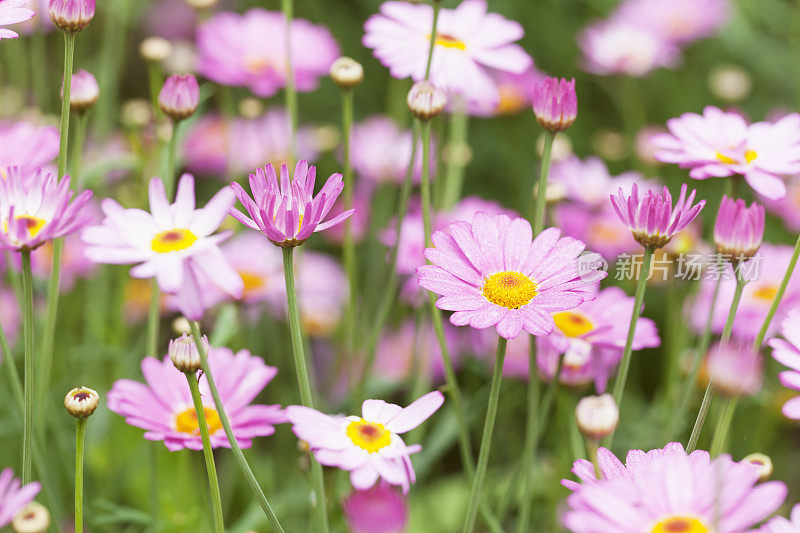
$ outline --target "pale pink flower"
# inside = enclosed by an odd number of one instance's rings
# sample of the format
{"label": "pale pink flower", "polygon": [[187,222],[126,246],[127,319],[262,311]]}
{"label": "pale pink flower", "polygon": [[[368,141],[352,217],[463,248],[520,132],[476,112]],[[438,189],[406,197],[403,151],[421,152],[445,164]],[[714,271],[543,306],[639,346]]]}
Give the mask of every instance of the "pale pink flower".
{"label": "pale pink flower", "polygon": [[386,483],[381,482],[367,490],[355,490],[342,502],[343,510],[350,529],[354,533],[402,533],[408,521],[408,506],[405,496]]}
{"label": "pale pink flower", "polygon": [[41,167],[49,171],[55,172],[55,167],[51,164],[58,154],[59,140],[59,132],[57,128],[52,126],[39,126],[29,122],[0,122],[0,175],[11,166],[18,166],[23,173],[31,173],[36,169]]}
{"label": "pale pink flower", "polygon": [[731,8],[729,0],[626,0],[621,2],[612,15],[615,20],[624,20],[632,24],[645,29],[661,37],[666,41],[680,45],[684,45],[700,39],[712,36],[728,21]]}
{"label": "pale pink flower", "polygon": [[796,504],[792,509],[791,514],[789,519],[782,517],[776,517],[772,519],[757,532],[762,533],[795,533],[800,530],[800,504]]}
{"label": "pale pink flower", "polygon": [[[769,346],[773,349],[772,356],[779,363],[789,368],[779,374],[780,383],[791,390],[800,391],[800,310],[793,308],[781,322],[781,333],[784,339],[774,338],[768,341]],[[796,396],[784,403],[782,411],[786,417],[795,420],[800,420],[800,396]]]}
{"label": "pale pink flower", "polygon": [[[35,15],[35,11],[28,9],[28,4],[27,0],[0,0],[0,26],[5,26],[22,22],[30,19]],[[0,39],[7,38],[17,38],[18,34],[14,31],[7,28],[0,28]]]}
{"label": "pale pink flower", "polygon": [[[410,130],[401,130],[392,119],[382,116],[372,116],[355,125],[351,133],[351,157],[353,168],[357,175],[365,180],[375,183],[402,183],[407,172],[412,149],[412,134]],[[415,181],[420,181],[422,166],[421,142],[418,147],[415,163],[414,174]],[[430,163],[432,169],[437,165],[433,156]],[[432,156],[436,149],[431,148]]]}
{"label": "pale pink flower", "polygon": [[39,493],[42,485],[38,482],[33,482],[23,486],[19,478],[15,478],[11,468],[4,468],[0,474],[0,527],[4,527],[9,524],[18,513]]}

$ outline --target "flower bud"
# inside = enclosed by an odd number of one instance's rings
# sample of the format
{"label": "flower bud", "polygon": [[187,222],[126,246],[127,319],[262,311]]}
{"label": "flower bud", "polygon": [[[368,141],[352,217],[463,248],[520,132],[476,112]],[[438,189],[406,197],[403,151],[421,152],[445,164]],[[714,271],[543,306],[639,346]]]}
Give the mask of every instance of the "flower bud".
{"label": "flower bud", "polygon": [[175,333],[179,335],[191,334],[191,325],[188,319],[182,316],[179,316],[173,320],[172,324],[172,328]]}
{"label": "flower bud", "polygon": [[354,533],[364,533],[376,531],[376,524],[380,524],[383,531],[399,532],[404,530],[408,520],[408,504],[404,495],[385,482],[380,482],[367,490],[355,490],[343,500],[342,507],[350,530]]}
{"label": "flower bud", "polygon": [[752,465],[758,469],[759,481],[763,482],[768,480],[771,476],[773,472],[773,464],[769,456],[761,453],[754,453],[743,458],[741,462]]}
{"label": "flower bud", "polygon": [[99,402],[99,394],[94,390],[84,386],[72,389],[65,397],[64,405],[70,414],[77,418],[85,418],[91,415],[97,409]]}
{"label": "flower bud", "polygon": [[219,0],[185,0],[186,4],[190,7],[196,10],[209,10],[216,6]]}
{"label": "flower bud", "polygon": [[729,255],[732,262],[737,263],[753,257],[761,245],[765,228],[765,208],[754,201],[748,208],[744,200],[731,198],[723,196],[720,206],[714,232],[714,239],[717,251],[723,255]]}
{"label": "flower bud", "polygon": [[11,523],[13,530],[17,533],[43,533],[49,529],[50,523],[50,516],[48,510],[41,504],[35,501],[32,501],[18,512]]}
{"label": "flower bud", "polygon": [[65,32],[73,33],[81,31],[87,27],[93,18],[95,13],[95,0],[50,0],[49,5],[49,16],[54,25]]}
{"label": "flower bud", "polygon": [[553,132],[563,131],[572,125],[577,116],[577,98],[575,90],[575,79],[569,80],[548,77],[534,86],[533,109],[540,126]]}
{"label": "flower bud", "polygon": [[[201,359],[196,345],[190,336],[185,333],[176,339],[170,340],[168,351],[170,358],[174,365],[179,371],[192,373],[201,369]],[[209,347],[209,342],[204,335],[202,342],[205,352],[208,353]]]}
{"label": "flower bud", "polygon": [[710,349],[704,362],[704,372],[706,377],[710,379],[719,394],[730,397],[751,396],[757,393],[761,388],[763,377],[763,359],[760,354],[753,350],[751,344],[740,340],[733,340],[726,343],[718,343]]}
{"label": "flower bud", "polygon": [[239,103],[239,112],[244,118],[253,119],[260,117],[264,114],[264,104],[260,99],[251,97],[245,97]]}
{"label": "flower bud", "polygon": [[430,82],[422,81],[414,84],[410,90],[407,97],[407,104],[412,114],[417,118],[421,120],[428,120],[440,114],[448,101],[445,93]]}
{"label": "flower bud", "polygon": [[340,57],[333,62],[330,68],[330,75],[333,81],[341,88],[347,90],[352,89],[359,85],[363,80],[364,76],[364,71],[362,65],[354,59],[347,57]]}
{"label": "flower bud", "polygon": [[[96,102],[99,96],[99,86],[95,77],[88,71],[81,69],[74,73],[72,77],[70,95],[70,107],[72,111],[79,112],[84,112],[93,106]],[[63,97],[63,86],[62,88],[62,99]]]}
{"label": "flower bud", "polygon": [[614,397],[607,393],[599,396],[588,396],[581,399],[578,403],[576,409],[576,416],[578,427],[582,434],[589,438],[599,440],[612,434],[616,428],[619,420],[619,412]]}
{"label": "flower bud", "polygon": [[168,116],[174,120],[181,120],[189,117],[195,113],[199,104],[199,86],[196,78],[192,75],[171,75],[165,82],[159,94],[159,105],[162,111]]}
{"label": "flower bud", "polygon": [[141,42],[139,49],[141,56],[147,61],[154,63],[159,63],[166,60],[172,54],[172,46],[170,42],[163,38],[159,37],[148,37]]}

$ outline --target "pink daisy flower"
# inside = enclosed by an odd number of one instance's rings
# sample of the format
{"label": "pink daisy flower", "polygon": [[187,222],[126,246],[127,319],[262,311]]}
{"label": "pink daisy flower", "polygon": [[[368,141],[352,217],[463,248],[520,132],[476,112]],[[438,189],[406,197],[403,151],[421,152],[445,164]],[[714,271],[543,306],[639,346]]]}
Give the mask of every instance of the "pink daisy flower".
{"label": "pink daisy flower", "polygon": [[[241,14],[226,12],[216,14],[197,29],[198,71],[204,76],[221,84],[235,86],[245,86],[259,97],[270,97],[286,84],[285,18],[282,13],[255,8]],[[296,19],[292,21],[291,31],[292,68],[294,72],[296,88],[300,91],[310,91],[316,88],[320,77],[327,76],[332,63],[340,55],[337,44],[327,29],[301,19]]]}
{"label": "pink daisy flower", "polygon": [[757,393],[761,388],[763,376],[763,361],[761,355],[752,349],[752,344],[748,341],[733,340],[723,344],[718,343],[711,347],[704,361],[703,377],[713,382],[715,389],[721,394],[732,397],[745,396],[751,396]]}
{"label": "pink daisy flower", "polygon": [[[0,26],[5,26],[26,21],[32,18],[36,14],[33,10],[27,8],[28,4],[27,0],[0,0]],[[0,28],[0,39],[7,38],[17,38],[18,34],[16,32],[6,28]]]}
{"label": "pink daisy flower", "polygon": [[379,483],[370,489],[353,491],[342,503],[346,520],[352,533],[403,533],[408,521],[408,506],[405,496],[386,483]]}
{"label": "pink daisy flower", "polygon": [[[171,451],[183,449],[202,450],[202,444],[196,415],[189,387],[184,376],[167,356],[162,360],[147,356],[140,365],[147,384],[125,379],[116,381],[108,394],[108,408],[126,419],[126,423],[145,430],[144,438],[162,442]],[[250,405],[277,373],[277,368],[266,365],[261,357],[251,355],[249,351],[242,350],[234,354],[229,348],[212,348],[208,352],[209,367],[216,383],[225,412],[229,419],[237,442],[241,448],[251,447],[253,437],[272,435],[275,430],[274,425],[287,421],[279,405]],[[212,447],[230,447],[209,389],[206,376],[200,376],[199,385]]]}
{"label": "pink daisy flower", "polygon": [[353,210],[348,210],[329,220],[323,222],[344,186],[341,174],[332,174],[317,195],[313,196],[316,176],[316,167],[308,165],[307,161],[299,161],[295,167],[294,176],[290,179],[288,168],[285,164],[281,166],[280,185],[275,171],[272,165],[257,169],[255,173],[250,175],[250,186],[253,196],[248,195],[242,186],[234,181],[231,185],[236,195],[245,208],[249,216],[234,208],[230,208],[230,215],[249,228],[263,232],[271,242],[282,247],[291,247],[300,245],[314,233],[341,223],[353,214]]}
{"label": "pink daisy flower", "polygon": [[18,166],[23,173],[30,173],[43,166],[45,170],[55,172],[56,168],[51,164],[58,154],[59,140],[59,132],[57,128],[50,126],[38,126],[29,122],[0,122],[0,173],[12,166]]}
{"label": "pink daisy flower", "polygon": [[791,512],[790,518],[776,517],[771,520],[759,530],[759,533],[795,533],[800,530],[800,504],[796,504],[793,508]]}
{"label": "pink daisy flower", "polygon": [[401,486],[406,494],[416,479],[409,455],[421,451],[421,445],[407,446],[400,435],[414,429],[436,412],[444,401],[443,395],[437,390],[421,397],[405,408],[379,400],[366,400],[362,406],[362,416],[333,417],[304,406],[293,405],[286,408],[286,415],[296,436],[307,442],[317,461],[326,466],[336,467],[349,472],[352,486],[359,490],[370,489],[380,478],[392,485]]}
{"label": "pink daisy flower", "polygon": [[31,502],[41,489],[40,483],[34,482],[21,486],[20,479],[15,478],[11,468],[4,468],[0,474],[0,528],[8,525],[19,512],[27,505]]}
{"label": "pink daisy flower", "polygon": [[467,101],[467,111],[472,115],[480,117],[488,117],[512,115],[527,109],[532,105],[534,88],[538,82],[544,79],[545,75],[532,65],[522,73],[514,73],[502,70],[489,69],[490,74],[497,86],[499,94],[499,99],[496,103],[481,101]]}
{"label": "pink daisy flower", "polygon": [[568,199],[590,207],[606,207],[609,195],[621,188],[628,194],[633,184],[645,181],[643,176],[639,172],[630,171],[614,176],[609,171],[604,161],[597,157],[589,157],[583,160],[573,155],[553,163],[549,176],[549,187],[557,188]]}
{"label": "pink daisy flower", "polygon": [[491,216],[479,211],[470,222],[457,222],[450,225],[447,232],[438,230],[432,237],[434,248],[426,248],[424,255],[433,264],[420,266],[417,270],[421,286],[441,296],[436,307],[454,312],[449,319],[456,326],[469,325],[477,330],[495,326],[499,335],[510,340],[524,331],[533,335],[546,335],[552,332],[555,326],[551,313],[577,308],[584,301],[595,299],[591,284],[605,277],[606,273],[593,270],[592,260],[600,259],[595,253],[582,257],[580,264],[589,265],[587,272],[580,272],[578,256],[584,251],[584,244],[569,237],[560,238],[560,229],[548,228],[533,240],[530,224],[522,218],[513,219],[503,214]]}
{"label": "pink daisy flower", "polygon": [[686,113],[667,122],[669,133],[654,137],[653,142],[660,148],[655,157],[663,162],[677,164],[682,168],[690,168],[690,177],[697,179],[741,175],[756,192],[768,198],[777,199],[787,194],[783,178],[800,172],[800,115],[792,113],[773,123],[759,122],[749,125],[739,113],[726,112],[711,106],[705,108],[702,115]]}
{"label": "pink daisy flower", "polygon": [[175,203],[169,204],[163,182],[158,178],[151,179],[149,186],[150,213],[139,209],[126,209],[110,198],[103,200],[101,207],[105,217],[102,224],[85,229],[83,235],[88,257],[97,263],[120,264],[137,264],[131,270],[131,276],[138,278],[156,278],[162,292],[177,293],[197,286],[197,270],[204,272],[218,288],[234,297],[239,297],[244,289],[242,280],[217,247],[231,232],[215,233],[235,201],[234,193],[227,187],[221,190],[203,208],[195,209],[194,177],[185,173],[179,180]]}
{"label": "pink daisy flower", "polygon": [[230,264],[243,280],[243,288],[241,299],[244,303],[252,305],[260,303],[281,300],[285,300],[285,291],[282,255],[280,251],[274,247],[264,245],[262,237],[252,232],[244,232],[236,235],[224,243],[220,248]]}
{"label": "pink daisy flower", "polygon": [[41,168],[33,172],[24,171],[18,167],[9,167],[0,178],[0,249],[21,250],[33,250],[51,240],[66,236],[79,230],[91,221],[91,215],[84,208],[92,196],[92,191],[84,191],[72,200],[74,195],[70,188],[70,179],[68,175],[59,181],[55,173],[45,173]]}
{"label": "pink daisy flower", "polygon": [[[402,183],[406,174],[412,149],[412,135],[410,130],[401,130],[392,119],[382,116],[372,116],[355,125],[351,133],[351,158],[354,171],[364,180],[374,183]],[[414,173],[415,180],[420,181],[422,166],[422,152],[420,143],[418,147]],[[435,158],[431,158],[431,169],[435,168]],[[432,147],[432,156],[436,151]]]}
{"label": "pink daisy flower", "polygon": [[669,42],[681,45],[712,36],[728,21],[731,6],[728,0],[624,0],[611,16],[616,20],[624,20],[639,27],[644,28]]}
{"label": "pink daisy flower", "polygon": [[[794,309],[781,321],[781,333],[785,339],[773,338],[768,341],[769,346],[773,349],[772,357],[781,364],[790,369],[779,373],[779,379],[784,386],[793,390],[800,391],[800,310]],[[800,396],[796,396],[785,403],[782,410],[785,417],[795,420],[800,420]]]}
{"label": "pink daisy flower", "polygon": [[[524,36],[523,26],[494,13],[488,13],[485,0],[464,0],[454,9],[440,9],[430,74],[430,82],[449,92],[461,95],[467,102],[475,101],[494,108],[500,101],[499,89],[488,68],[520,75],[532,66],[532,60],[522,48],[513,43]],[[432,6],[425,4],[411,4],[406,2],[390,1],[381,4],[380,13],[369,18],[365,25],[364,46],[373,49],[374,54],[396,79],[411,77],[414,81],[424,80],[429,50],[433,11]]]}
{"label": "pink daisy flower", "polygon": [[707,452],[699,450],[687,454],[680,443],[670,443],[664,448],[650,451],[634,450],[629,451],[624,465],[605,447],[598,450],[601,478],[597,480],[592,462],[581,459],[574,463],[573,472],[582,482],[566,480],[561,482],[574,492],[567,499],[568,508],[562,519],[565,527],[575,533],[640,533],[644,531],[655,533],[680,532],[704,533],[714,531],[721,533],[739,533],[753,527],[777,509],[785,499],[787,491],[785,484],[776,481],[759,483],[759,469],[746,462],[736,463],[726,454],[712,460]]}

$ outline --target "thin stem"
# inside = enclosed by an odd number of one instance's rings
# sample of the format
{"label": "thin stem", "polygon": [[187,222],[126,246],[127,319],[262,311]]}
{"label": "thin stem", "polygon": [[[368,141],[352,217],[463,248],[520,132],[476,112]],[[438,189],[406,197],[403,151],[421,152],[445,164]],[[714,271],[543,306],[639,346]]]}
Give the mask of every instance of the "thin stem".
{"label": "thin stem", "polygon": [[534,208],[531,217],[531,222],[534,236],[541,232],[544,227],[544,219],[546,200],[547,179],[548,179],[553,141],[555,137],[555,133],[549,131],[545,131],[544,136],[544,143],[540,174],[535,191],[535,198],[531,198]]}
{"label": "thin stem", "polygon": [[189,385],[194,406],[203,447],[205,461],[207,472],[214,524],[214,531],[218,533],[224,533],[224,525],[219,486],[206,418],[205,411],[198,385],[197,372],[184,372],[184,374]]}
{"label": "thin stem", "polygon": [[425,75],[425,80],[428,80],[430,76],[433,54],[435,48],[437,36],[438,21],[441,5],[441,1],[433,1],[433,14],[432,27],[430,36],[428,54]]}
{"label": "thin stem", "polygon": [[76,188],[80,190],[83,184],[83,177],[81,172],[82,156],[87,133],[88,119],[88,113],[84,111],[77,114],[77,120],[75,136],[75,142],[73,148],[72,157],[70,163],[70,172],[72,177],[76,184]]}
{"label": "thin stem", "polygon": [[75,516],[75,533],[83,533],[83,498],[84,464],[84,443],[87,418],[82,417],[76,419],[76,446],[75,469],[75,506],[74,510]]}
{"label": "thin stem", "polygon": [[463,184],[465,166],[468,148],[468,134],[469,118],[464,108],[464,101],[458,100],[455,104],[455,108],[450,117],[450,122],[448,148],[448,157],[443,192],[439,196],[439,206],[444,209],[451,209],[458,201],[461,196]]}
{"label": "thin stem", "polygon": [[473,481],[469,505],[463,530],[464,533],[470,533],[474,531],[479,505],[482,495],[488,463],[500,392],[507,341],[505,338],[499,337],[497,348],[487,411],[475,477]]}
{"label": "thin stem", "polygon": [[160,108],[158,100],[160,91],[163,84],[163,76],[162,71],[158,63],[150,61],[148,64],[148,81],[150,98],[154,116],[158,117],[162,116],[162,112]]}
{"label": "thin stem", "polygon": [[599,444],[598,440],[594,438],[588,437],[586,439],[586,446],[589,458],[593,464],[596,478],[599,479],[601,478],[601,471],[597,455]]}
{"label": "thin stem", "polygon": [[718,421],[712,441],[710,449],[710,456],[715,457],[724,451],[728,435],[738,402],[738,398],[730,398],[726,401],[724,409]]}
{"label": "thin stem", "polygon": [[60,127],[60,139],[58,159],[58,177],[60,178],[65,174],[67,166],[68,142],[70,114],[71,83],[72,77],[75,42],[76,33],[64,32],[65,46],[63,83],[63,90],[61,106]]}
{"label": "thin stem", "polygon": [[147,355],[154,357],[158,357],[160,314],[161,293],[159,287],[155,278],[151,282],[151,294],[150,301],[147,324]]}
{"label": "thin stem", "polygon": [[[294,247],[285,247],[283,253],[284,273],[287,297],[288,310],[294,359],[302,405],[313,408],[314,404],[310,380],[304,348],[294,274],[293,257]],[[321,466],[316,460],[312,460],[312,474],[315,496],[315,503],[320,530],[325,533],[329,530],[324,489],[324,480]]]}
{"label": "thin stem", "polygon": [[296,135],[298,123],[298,115],[297,96],[295,86],[295,80],[292,61],[291,30],[293,22],[293,0],[282,0],[282,9],[286,23],[285,40],[286,64],[285,97],[286,106],[290,121],[290,166],[295,164],[296,159]]}
{"label": "thin stem", "polygon": [[800,257],[800,236],[799,234],[788,266],[778,290],[774,298],[760,330],[754,342],[753,347],[754,351],[760,351],[763,341],[772,320],[782,299],[790,279],[793,273],[799,257]]}
{"label": "thin stem", "polygon": [[[348,383],[350,382],[352,369],[351,361],[355,340],[357,304],[357,290],[356,253],[353,232],[352,216],[345,221],[343,248],[343,264],[348,279],[349,293],[345,311],[344,324],[345,331],[344,348],[344,356],[346,360]],[[342,115],[343,137],[344,167],[344,197],[345,211],[353,208],[354,180],[350,156],[350,145],[351,129],[353,118],[353,103],[354,97],[352,89],[344,89],[342,93]]]}
{"label": "thin stem", "polygon": [[207,353],[203,344],[199,324],[195,321],[191,321],[192,334],[201,360],[201,365],[214,401],[215,407],[237,463],[242,473],[247,480],[252,491],[256,496],[264,512],[276,532],[283,533],[283,529],[246,460],[240,448],[233,432],[216,387],[214,378],[210,371]]}
{"label": "thin stem", "polygon": [[173,197],[176,178],[175,173],[177,146],[178,135],[181,122],[180,120],[172,120],[172,128],[167,156],[167,167],[164,179],[167,198],[170,202]]}
{"label": "thin stem", "polygon": [[22,262],[22,298],[20,302],[23,318],[24,356],[24,394],[25,404],[23,426],[22,484],[26,485],[32,481],[32,459],[31,455],[33,436],[34,384],[33,373],[34,334],[33,325],[33,294],[32,283],[31,254],[30,250],[23,250],[21,254]]}

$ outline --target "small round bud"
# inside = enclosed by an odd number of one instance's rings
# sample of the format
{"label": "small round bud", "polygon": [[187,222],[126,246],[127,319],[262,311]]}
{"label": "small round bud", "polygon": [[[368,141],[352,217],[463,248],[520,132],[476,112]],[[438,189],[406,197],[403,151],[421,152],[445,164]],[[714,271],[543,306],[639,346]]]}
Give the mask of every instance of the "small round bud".
{"label": "small round bud", "polygon": [[[170,340],[168,352],[171,360],[176,368],[182,372],[187,372],[191,373],[200,370],[201,366],[201,361],[199,353],[192,337],[185,333],[176,339]],[[205,351],[208,353],[209,347],[209,342],[204,335],[202,342]]]}
{"label": "small round bud", "polygon": [[196,10],[209,10],[216,6],[219,0],[185,0],[186,4],[190,7]]}
{"label": "small round bud", "polygon": [[576,417],[579,430],[587,437],[598,440],[612,434],[616,428],[619,420],[619,412],[616,403],[611,395],[607,393],[599,396],[588,396],[581,399],[578,403],[576,409]]}
{"label": "small round bud", "polygon": [[163,38],[159,37],[148,37],[141,42],[139,49],[141,56],[147,61],[155,63],[159,63],[166,60],[172,54],[172,46],[170,42]]}
{"label": "small round bud", "polygon": [[43,533],[49,529],[50,523],[50,516],[48,510],[41,504],[35,501],[32,501],[18,512],[11,523],[13,530],[17,533]]}
{"label": "small round bud", "polygon": [[754,453],[743,458],[741,462],[752,465],[758,469],[759,481],[763,482],[768,480],[771,476],[773,472],[773,464],[770,457],[761,453]]}
{"label": "small round bud", "polygon": [[168,116],[174,120],[181,120],[187,118],[195,113],[199,104],[199,86],[196,78],[192,75],[171,75],[165,82],[159,94],[159,105],[162,111]]}
{"label": "small round bud", "polygon": [[421,120],[428,120],[436,116],[442,112],[447,102],[447,98],[445,93],[430,82],[422,81],[414,84],[410,90],[407,97],[407,104],[413,115]]}
{"label": "small round bud", "polygon": [[179,316],[173,320],[172,324],[172,328],[175,333],[179,335],[191,334],[191,325],[188,319],[183,316]]}
{"label": "small round bud", "polygon": [[151,105],[147,100],[141,99],[133,99],[124,103],[121,109],[121,120],[123,125],[129,129],[137,129],[142,128],[148,125],[152,118]]}
{"label": "small round bud", "polygon": [[[89,109],[96,103],[99,96],[99,86],[96,79],[92,74],[85,70],[81,69],[72,75],[70,95],[70,107],[72,111],[79,112],[83,112]],[[62,87],[62,99],[63,97],[63,85]]]}
{"label": "small round bud", "polygon": [[87,27],[93,18],[95,13],[95,0],[50,0],[49,5],[49,16],[54,25],[65,32],[74,33],[81,31]]}
{"label": "small round bud", "polygon": [[364,76],[364,71],[362,65],[352,58],[343,56],[334,61],[330,68],[330,75],[333,81],[341,88],[347,90],[352,89],[359,85],[363,80]]}
{"label": "small round bud", "polygon": [[66,396],[64,404],[69,413],[76,418],[84,418],[90,416],[97,409],[99,402],[99,394],[94,390],[84,386],[72,389]]}
{"label": "small round bud", "polygon": [[264,114],[264,105],[260,99],[248,97],[242,99],[239,104],[239,113],[245,118],[252,119],[257,118]]}

